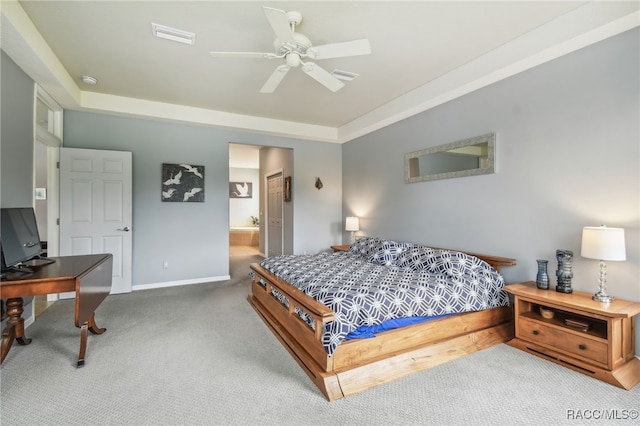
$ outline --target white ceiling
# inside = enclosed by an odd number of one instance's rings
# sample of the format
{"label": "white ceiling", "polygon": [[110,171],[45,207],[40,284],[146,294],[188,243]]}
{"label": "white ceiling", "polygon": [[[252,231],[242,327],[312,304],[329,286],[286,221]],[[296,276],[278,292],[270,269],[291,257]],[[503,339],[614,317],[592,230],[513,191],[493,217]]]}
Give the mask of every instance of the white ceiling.
{"label": "white ceiling", "polygon": [[[639,25],[639,2],[529,1],[308,1],[286,2],[222,1],[24,1],[2,0],[2,49],[66,109],[99,111],[197,123],[323,141],[344,142],[529,68]],[[303,21],[297,29],[316,45],[368,38],[372,49],[371,55],[317,61],[328,72],[336,68],[361,75],[334,94],[296,68],[291,70],[273,95],[258,92],[278,64],[278,60],[213,58],[208,51],[273,51],[274,34],[263,12],[262,6],[302,12]],[[195,47],[153,37],[150,24],[156,23],[196,33]],[[85,74],[99,79],[96,86],[85,85],[80,78]]]}

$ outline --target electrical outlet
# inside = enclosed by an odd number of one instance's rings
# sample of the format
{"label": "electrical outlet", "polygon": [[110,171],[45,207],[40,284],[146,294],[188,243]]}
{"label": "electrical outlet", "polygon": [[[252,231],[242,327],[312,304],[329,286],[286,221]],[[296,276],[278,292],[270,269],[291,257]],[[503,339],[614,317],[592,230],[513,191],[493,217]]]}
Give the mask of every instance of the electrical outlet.
{"label": "electrical outlet", "polygon": [[163,269],[167,269],[169,268],[169,264],[168,261],[163,261]]}

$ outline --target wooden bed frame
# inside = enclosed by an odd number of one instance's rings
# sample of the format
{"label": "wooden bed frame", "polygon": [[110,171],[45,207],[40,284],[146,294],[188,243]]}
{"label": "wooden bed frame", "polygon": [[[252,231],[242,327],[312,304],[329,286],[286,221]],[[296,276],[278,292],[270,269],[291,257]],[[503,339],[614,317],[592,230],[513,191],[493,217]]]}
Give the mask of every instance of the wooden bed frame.
{"label": "wooden bed frame", "polygon": [[[255,272],[248,300],[266,324],[325,396],[332,401],[429,368],[509,340],[513,337],[514,331],[511,307],[502,307],[476,312],[464,313],[380,333],[375,338],[357,339],[342,342],[332,356],[328,355],[320,339],[324,324],[334,319],[334,311],[255,263],[250,268]],[[484,260],[499,271],[501,267],[515,265],[515,259],[470,253]],[[295,306],[308,313],[315,321],[315,331],[296,314]],[[271,294],[273,287],[290,301],[288,308]],[[260,278],[267,282],[266,287],[257,282]]]}

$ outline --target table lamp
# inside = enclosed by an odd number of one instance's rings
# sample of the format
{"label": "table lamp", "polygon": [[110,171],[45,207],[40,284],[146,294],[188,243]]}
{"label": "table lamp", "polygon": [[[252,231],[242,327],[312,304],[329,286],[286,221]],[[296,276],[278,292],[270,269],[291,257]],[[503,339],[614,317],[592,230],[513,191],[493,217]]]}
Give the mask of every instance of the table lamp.
{"label": "table lamp", "polygon": [[624,233],[624,229],[620,228],[609,228],[603,225],[598,227],[584,227],[582,235],[581,254],[582,257],[600,260],[600,270],[598,290],[591,299],[605,303],[611,302],[614,298],[606,293],[606,265],[605,261],[622,261],[626,260]]}
{"label": "table lamp", "polygon": [[357,217],[346,217],[346,221],[345,228],[346,231],[351,231],[351,243],[352,245],[355,241],[355,232],[359,231],[359,218]]}

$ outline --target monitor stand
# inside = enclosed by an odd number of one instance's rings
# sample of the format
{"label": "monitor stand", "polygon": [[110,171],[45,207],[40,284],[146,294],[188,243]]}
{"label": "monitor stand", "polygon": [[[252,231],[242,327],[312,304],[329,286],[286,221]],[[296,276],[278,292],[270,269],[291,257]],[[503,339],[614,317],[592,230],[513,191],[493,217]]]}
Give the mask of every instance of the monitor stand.
{"label": "monitor stand", "polygon": [[42,257],[38,256],[27,261],[20,263],[20,267],[32,268],[36,267],[35,268],[47,265],[53,263],[55,263],[55,260],[46,257]]}
{"label": "monitor stand", "polygon": [[50,264],[55,263],[54,259],[43,257],[38,256],[31,259],[20,263],[20,264],[2,269],[1,273],[2,275],[2,279],[8,278],[10,276],[16,274],[33,274],[35,269]]}

